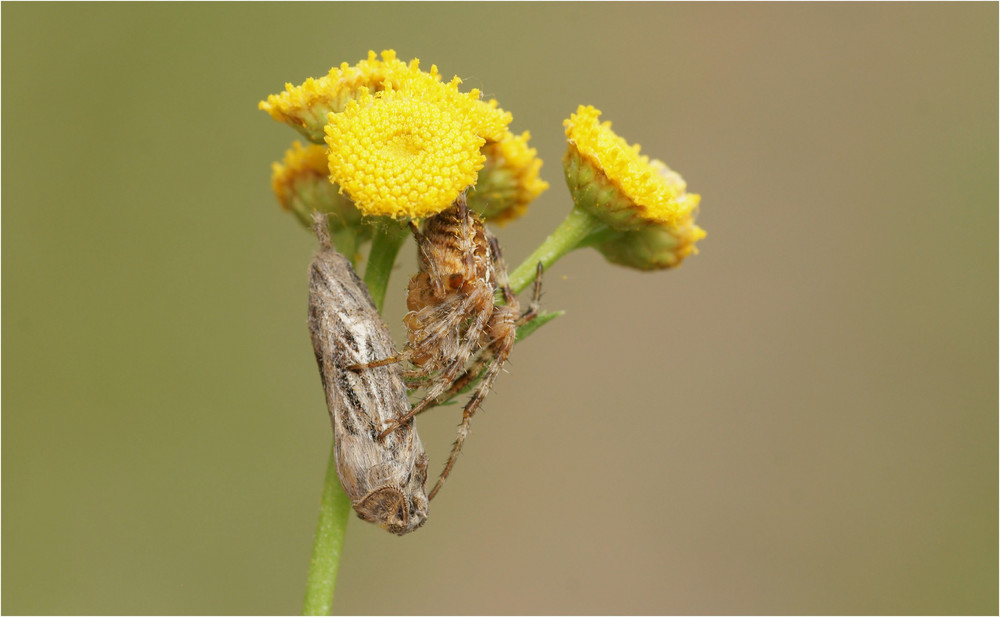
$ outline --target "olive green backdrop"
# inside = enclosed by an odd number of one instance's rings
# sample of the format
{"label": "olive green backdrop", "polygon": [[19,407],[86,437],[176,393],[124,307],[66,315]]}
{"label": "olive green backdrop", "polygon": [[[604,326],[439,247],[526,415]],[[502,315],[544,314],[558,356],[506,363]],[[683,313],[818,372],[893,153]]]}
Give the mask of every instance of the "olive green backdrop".
{"label": "olive green backdrop", "polygon": [[[316,242],[275,204],[268,169],[296,136],[255,107],[265,95],[387,47],[482,89],[514,114],[513,130],[530,129],[552,186],[520,221],[498,231],[510,262],[516,265],[570,208],[559,161],[565,147],[561,123],[581,102],[599,107],[621,135],[678,169],[702,198],[702,251],[676,271],[642,274],[607,265],[595,252],[575,252],[545,278],[545,305],[569,312],[518,347],[475,423],[463,456],[423,530],[401,539],[355,519],[349,523],[335,611],[354,613],[997,613],[998,304],[997,5],[412,4],[4,4],[2,9],[3,613],[295,613],[300,605],[331,432],[306,327],[307,268]],[[447,453],[460,412],[453,406],[421,416],[419,427],[436,471]],[[386,317],[400,337],[404,285],[415,264],[410,243],[392,283]]]}

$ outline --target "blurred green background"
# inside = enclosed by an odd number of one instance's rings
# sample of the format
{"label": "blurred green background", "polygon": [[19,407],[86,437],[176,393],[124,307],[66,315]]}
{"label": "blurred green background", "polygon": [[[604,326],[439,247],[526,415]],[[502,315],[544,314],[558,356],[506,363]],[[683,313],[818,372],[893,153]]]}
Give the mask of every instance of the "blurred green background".
{"label": "blurred green background", "polygon": [[[276,205],[269,186],[270,165],[296,136],[255,107],[264,96],[386,47],[482,89],[514,114],[513,131],[530,130],[552,187],[521,220],[498,231],[510,264],[520,263],[570,208],[559,161],[565,147],[561,123],[581,102],[599,107],[618,133],[679,170],[702,199],[702,252],[675,271],[643,274],[608,265],[592,250],[571,254],[545,277],[545,305],[569,312],[519,346],[474,424],[463,455],[423,530],[401,539],[355,519],[349,525],[334,610],[353,613],[996,613],[998,593],[998,196],[997,5],[459,4],[4,4],[2,9],[3,211],[3,613],[295,613],[300,605],[331,433],[306,326],[307,277],[315,240]],[[422,415],[418,425],[436,472],[447,453],[460,413],[453,407]],[[411,242],[392,281],[386,317],[400,338],[404,287],[415,261]]]}

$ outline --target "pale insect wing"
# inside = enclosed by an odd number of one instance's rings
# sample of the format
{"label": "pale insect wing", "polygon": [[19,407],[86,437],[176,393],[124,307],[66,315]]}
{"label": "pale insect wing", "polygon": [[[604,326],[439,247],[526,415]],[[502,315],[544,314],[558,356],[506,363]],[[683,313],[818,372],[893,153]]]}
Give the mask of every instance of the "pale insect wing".
{"label": "pale insect wing", "polygon": [[391,337],[362,282],[357,277],[348,260],[323,242],[325,238],[320,234],[322,250],[315,258],[310,271],[309,325],[334,430],[336,462],[342,485],[360,516],[400,535],[419,528],[427,517],[427,501],[425,490],[427,458],[411,421],[381,441],[377,436],[388,423],[408,411],[409,407],[400,366],[396,364],[355,372],[345,367],[377,360],[396,354]]}

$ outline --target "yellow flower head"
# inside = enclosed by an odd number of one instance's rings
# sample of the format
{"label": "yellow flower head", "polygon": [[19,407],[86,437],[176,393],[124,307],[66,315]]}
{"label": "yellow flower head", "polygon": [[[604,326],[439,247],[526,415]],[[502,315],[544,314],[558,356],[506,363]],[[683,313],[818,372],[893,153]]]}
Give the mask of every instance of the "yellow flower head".
{"label": "yellow flower head", "polygon": [[312,212],[319,211],[335,215],[330,218],[331,228],[335,230],[339,227],[353,226],[360,223],[361,214],[347,198],[339,193],[338,188],[329,182],[326,147],[317,145],[304,146],[296,140],[286,153],[281,163],[276,162],[272,164],[272,188],[282,208],[293,213],[304,226],[312,226]]}
{"label": "yellow flower head", "polygon": [[468,204],[487,219],[502,225],[521,216],[526,210],[529,203],[549,187],[548,183],[538,177],[542,161],[536,155],[537,151],[527,145],[531,135],[526,131],[520,137],[508,132],[502,140],[485,145],[486,162],[478,177],[475,188],[468,196]]}
{"label": "yellow flower head", "polygon": [[448,84],[421,79],[402,82],[398,90],[384,90],[374,95],[366,93],[358,100],[349,102],[344,112],[329,114],[325,129],[329,155],[330,180],[340,185],[365,215],[420,218],[435,214],[449,207],[462,191],[476,182],[478,172],[486,161],[481,149],[486,142],[501,140],[511,115],[498,109],[495,104],[479,101],[478,92],[459,93],[457,78]]}
{"label": "yellow flower head", "polygon": [[380,61],[374,52],[370,51],[367,58],[350,67],[346,62],[337,67],[332,68],[326,76],[318,78],[310,78],[298,87],[288,83],[284,92],[272,95],[259,103],[259,108],[269,113],[275,120],[289,124],[301,132],[306,138],[315,143],[323,143],[323,131],[329,112],[342,112],[350,101],[361,97],[365,89],[372,92],[399,88],[402,83],[417,80],[440,81],[441,77],[433,65],[429,73],[419,70],[419,62],[416,58],[408,64],[398,60],[393,50],[384,50]]}
{"label": "yellow flower head", "polygon": [[699,195],[686,193],[686,186],[680,176],[672,171],[668,174],[661,173],[664,165],[640,154],[640,146],[631,145],[612,131],[610,122],[599,123],[600,111],[591,106],[582,106],[564,122],[569,147],[563,161],[568,185],[577,205],[595,215],[614,229],[629,229],[651,223],[674,224],[689,216],[696,208],[700,199]]}
{"label": "yellow flower head", "polygon": [[459,98],[458,104],[467,106],[466,112],[472,119],[477,131],[484,139],[488,143],[498,142],[507,139],[509,135],[507,128],[512,120],[512,115],[498,107],[498,103],[494,98],[487,101],[480,100],[480,92],[477,88],[472,90],[467,94],[462,94],[457,92],[457,85],[462,82],[456,75],[450,84],[451,88],[448,95],[452,98]]}

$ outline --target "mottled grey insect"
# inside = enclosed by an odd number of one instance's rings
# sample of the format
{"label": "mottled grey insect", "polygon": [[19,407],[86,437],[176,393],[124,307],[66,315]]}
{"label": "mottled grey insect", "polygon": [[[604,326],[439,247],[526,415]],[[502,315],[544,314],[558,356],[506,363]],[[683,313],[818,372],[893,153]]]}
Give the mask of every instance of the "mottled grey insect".
{"label": "mottled grey insect", "polygon": [[[399,426],[397,419],[406,415],[410,407],[400,364],[391,364],[359,370],[348,370],[348,366],[370,363],[397,354],[387,327],[376,309],[364,283],[358,278],[348,260],[331,246],[325,215],[315,214],[314,226],[321,248],[312,263],[310,273],[309,327],[334,432],[337,470],[343,487],[359,517],[398,535],[409,533],[424,524],[428,513],[428,501],[425,491],[428,460],[411,418]],[[388,427],[398,428],[382,436]]]}

